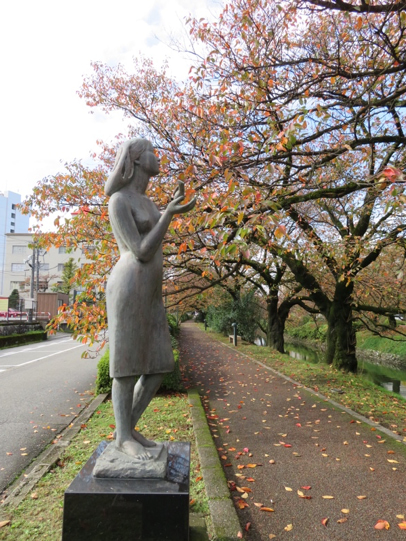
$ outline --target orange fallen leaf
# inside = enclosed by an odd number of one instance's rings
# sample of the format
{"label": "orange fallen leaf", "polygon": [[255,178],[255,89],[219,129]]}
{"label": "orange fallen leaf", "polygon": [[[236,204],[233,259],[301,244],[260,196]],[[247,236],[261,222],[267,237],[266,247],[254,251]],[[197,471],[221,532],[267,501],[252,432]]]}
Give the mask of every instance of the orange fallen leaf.
{"label": "orange fallen leaf", "polygon": [[263,508],[263,504],[261,503],[254,503],[254,505],[261,508],[262,506]]}
{"label": "orange fallen leaf", "polygon": [[291,531],[293,529],[293,525],[292,524],[288,524],[284,529],[286,531]]}
{"label": "orange fallen leaf", "polygon": [[304,490],[310,490],[311,488],[311,486],[302,486],[301,488]]}
{"label": "orange fallen leaf", "polygon": [[329,517],[325,517],[327,518],[322,519],[322,522],[321,520],[322,525],[327,526],[328,520],[329,522]]}
{"label": "orange fallen leaf", "polygon": [[288,487],[285,486],[285,490],[289,492],[293,491],[292,490],[292,488]]}
{"label": "orange fallen leaf", "polygon": [[386,530],[390,529],[390,525],[389,525],[388,521],[380,519],[380,521],[379,519],[373,529],[380,530],[386,529]]}
{"label": "orange fallen leaf", "polygon": [[0,528],[2,528],[10,524],[12,522],[9,520],[4,520],[6,521],[1,521],[0,524]]}
{"label": "orange fallen leaf", "polygon": [[357,496],[357,499],[362,500],[367,498],[367,496],[363,495],[359,495],[361,496]]}
{"label": "orange fallen leaf", "polygon": [[269,534],[269,539],[275,539],[276,537],[276,535],[274,534]]}
{"label": "orange fallen leaf", "polygon": [[345,514],[351,513],[350,512],[350,510],[348,509],[341,509],[341,512]]}
{"label": "orange fallen leaf", "polygon": [[202,480],[203,479],[202,476],[197,476],[199,477],[196,477],[195,481],[198,482]]}
{"label": "orange fallen leaf", "polygon": [[249,529],[251,525],[251,522],[247,522],[244,529],[248,532]]}
{"label": "orange fallen leaf", "polygon": [[247,477],[246,480],[249,482],[255,482],[255,479],[251,477]]}
{"label": "orange fallen leaf", "polygon": [[334,496],[326,495],[322,496],[323,499],[334,499]]}
{"label": "orange fallen leaf", "polygon": [[398,527],[402,530],[406,530],[406,522],[402,522],[398,524]]}
{"label": "orange fallen leaf", "polygon": [[245,467],[244,465],[238,465],[237,468],[241,470],[242,469],[246,468]]}
{"label": "orange fallen leaf", "polygon": [[388,449],[387,454],[395,454],[395,451],[391,450],[389,450]]}
{"label": "orange fallen leaf", "polygon": [[248,466],[245,467],[250,468],[255,468],[259,465],[257,464],[250,464],[252,463],[246,465]]}
{"label": "orange fallen leaf", "polygon": [[253,491],[248,487],[242,487],[243,491],[247,492],[249,493]]}
{"label": "orange fallen leaf", "polygon": [[348,519],[347,517],[344,517],[339,519],[338,518],[337,523],[342,524],[340,523],[345,523]]}
{"label": "orange fallen leaf", "polygon": [[37,498],[38,500],[38,494],[35,492],[31,494],[31,498],[36,500]]}
{"label": "orange fallen leaf", "polygon": [[270,460],[269,461],[270,464],[275,464],[275,460],[272,459]]}
{"label": "orange fallen leaf", "polygon": [[267,507],[262,507],[261,506],[260,511],[270,512],[274,512],[274,509]]}

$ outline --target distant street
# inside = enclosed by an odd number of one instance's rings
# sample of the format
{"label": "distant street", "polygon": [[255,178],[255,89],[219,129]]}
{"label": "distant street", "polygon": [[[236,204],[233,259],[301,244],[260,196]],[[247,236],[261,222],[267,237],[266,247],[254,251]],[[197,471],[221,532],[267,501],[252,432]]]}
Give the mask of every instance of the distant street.
{"label": "distant street", "polygon": [[0,425],[1,429],[0,448],[0,493],[28,465],[83,408],[90,398],[88,391],[94,386],[97,371],[96,367],[99,359],[82,359],[81,355],[86,347],[74,341],[71,337],[63,335],[45,342],[8,349],[0,350]]}

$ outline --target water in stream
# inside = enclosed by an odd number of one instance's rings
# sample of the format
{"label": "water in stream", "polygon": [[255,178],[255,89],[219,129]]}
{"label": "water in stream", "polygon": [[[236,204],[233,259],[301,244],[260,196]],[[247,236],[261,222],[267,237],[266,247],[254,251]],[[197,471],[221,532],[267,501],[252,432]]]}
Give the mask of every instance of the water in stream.
{"label": "water in stream", "polygon": [[[358,360],[358,373],[368,380],[388,390],[396,393],[406,398],[406,371],[392,369],[384,366],[371,364],[362,360]],[[324,362],[322,356],[316,351],[308,347],[295,345],[289,343],[285,345],[285,351],[292,357],[314,363]]]}

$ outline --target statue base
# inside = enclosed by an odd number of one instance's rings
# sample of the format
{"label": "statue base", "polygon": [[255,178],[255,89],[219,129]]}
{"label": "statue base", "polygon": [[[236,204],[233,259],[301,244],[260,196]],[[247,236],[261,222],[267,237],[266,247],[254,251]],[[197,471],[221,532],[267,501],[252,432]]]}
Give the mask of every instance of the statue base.
{"label": "statue base", "polygon": [[93,471],[97,460],[109,444],[103,441],[65,492],[62,541],[111,541],[115,539],[124,539],[158,541],[189,541],[189,497],[190,443],[178,442],[166,442],[162,445],[168,456],[165,477],[160,479],[154,478],[133,479],[127,478],[102,478],[94,476]]}
{"label": "statue base", "polygon": [[97,460],[93,470],[93,476],[100,478],[137,479],[146,478],[165,478],[166,474],[168,453],[167,449],[163,442],[156,442],[156,446],[146,449],[151,456],[150,460],[138,460],[130,457],[119,450],[116,445],[116,442],[111,442]]}

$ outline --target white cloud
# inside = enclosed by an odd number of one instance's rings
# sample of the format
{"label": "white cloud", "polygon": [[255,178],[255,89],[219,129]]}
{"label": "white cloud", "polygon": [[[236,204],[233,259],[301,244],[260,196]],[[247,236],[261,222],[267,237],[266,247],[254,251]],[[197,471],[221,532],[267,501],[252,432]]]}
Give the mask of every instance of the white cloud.
{"label": "white cloud", "polygon": [[0,104],[2,165],[0,188],[19,192],[24,196],[29,194],[37,181],[62,169],[62,163],[77,159],[87,160],[90,152],[95,149],[97,139],[112,140],[115,134],[126,130],[127,121],[122,121],[120,114],[105,116],[101,111],[93,114],[77,94],[84,76],[91,72],[90,63],[97,60],[114,66],[119,62],[131,70],[132,58],[141,52],[160,65],[167,57],[170,61],[171,72],[180,78],[186,76],[188,69],[181,56],[174,53],[166,44],[170,35],[181,36],[184,32],[184,18],[190,13],[198,17],[209,17],[220,10],[221,2],[214,0],[157,0],[147,2],[123,0],[75,0],[65,3],[48,0],[21,0],[17,2],[2,2],[0,9],[0,17],[3,23],[0,35],[0,45],[2,52],[2,84],[0,88]]}

